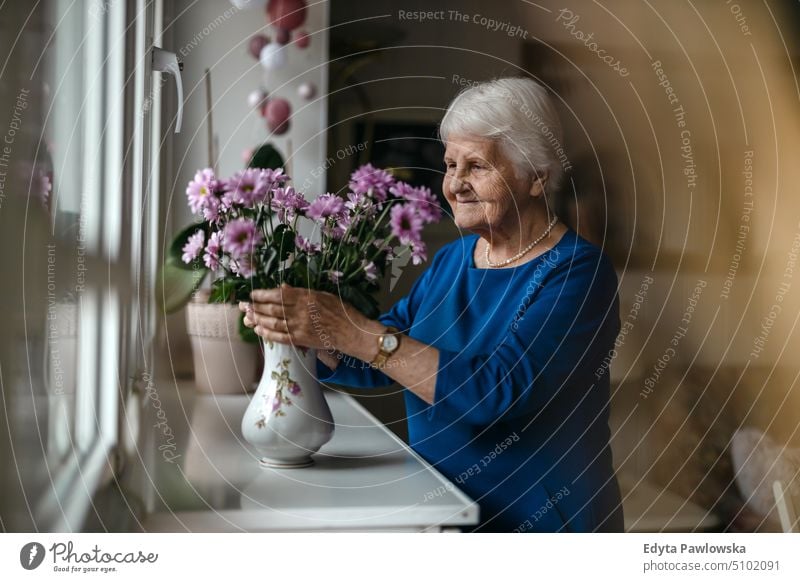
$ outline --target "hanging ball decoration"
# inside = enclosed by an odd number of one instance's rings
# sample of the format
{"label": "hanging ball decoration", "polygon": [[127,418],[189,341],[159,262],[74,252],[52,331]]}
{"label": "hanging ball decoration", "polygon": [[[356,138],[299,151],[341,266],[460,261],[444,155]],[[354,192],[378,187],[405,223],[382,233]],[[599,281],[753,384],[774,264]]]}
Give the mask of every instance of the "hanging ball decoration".
{"label": "hanging ball decoration", "polygon": [[279,44],[272,42],[263,47],[260,53],[259,59],[262,66],[268,70],[274,70],[279,69],[285,66],[287,62],[287,53]]}
{"label": "hanging ball decoration", "polygon": [[253,58],[258,60],[263,47],[270,43],[269,38],[263,35],[259,34],[251,37],[249,41],[248,48],[248,52]]}
{"label": "hanging ball decoration", "polygon": [[303,49],[307,48],[310,44],[311,40],[311,36],[306,30],[300,30],[295,35],[295,43],[298,48]]}
{"label": "hanging ball decoration", "polygon": [[262,107],[268,96],[266,92],[262,89],[252,91],[247,98],[248,106],[253,109]]}
{"label": "hanging ball decoration", "polygon": [[314,84],[309,82],[303,82],[298,88],[298,95],[305,100],[309,100],[313,98],[316,94],[316,88]]}
{"label": "hanging ball decoration", "polygon": [[306,21],[306,5],[305,0],[270,0],[267,10],[267,19],[269,23],[277,28],[283,29],[291,31],[301,26]]}
{"label": "hanging ball decoration", "polygon": [[290,31],[280,28],[276,30],[275,37],[276,42],[281,45],[284,45],[288,43],[290,39]]}
{"label": "hanging ball decoration", "polygon": [[289,130],[289,120],[291,113],[291,107],[288,101],[282,98],[276,98],[270,100],[267,104],[265,110],[265,114],[267,125],[270,131],[277,135],[281,135]]}

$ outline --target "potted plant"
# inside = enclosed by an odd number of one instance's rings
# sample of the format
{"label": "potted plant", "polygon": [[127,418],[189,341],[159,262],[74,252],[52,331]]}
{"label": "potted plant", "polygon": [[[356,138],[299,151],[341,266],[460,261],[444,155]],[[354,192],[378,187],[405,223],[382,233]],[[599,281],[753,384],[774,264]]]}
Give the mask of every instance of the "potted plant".
{"label": "potted plant", "polygon": [[[283,284],[336,293],[372,319],[380,314],[375,296],[388,264],[401,253],[409,252],[415,265],[427,259],[421,233],[423,227],[442,218],[437,200],[428,188],[415,188],[368,164],[353,172],[345,198],[328,192],[311,200],[288,184],[289,178],[281,169],[248,169],[222,181],[209,170],[200,170],[187,189],[190,207],[202,220],[180,240],[183,265],[198,267],[198,262],[216,274],[208,298],[213,302],[231,304],[249,300],[252,289],[277,287]],[[261,380],[242,421],[243,437],[261,453],[263,465],[297,468],[311,463],[310,456],[332,437],[333,421],[316,377],[316,354],[314,350],[268,342],[263,345],[265,363]]]}
{"label": "potted plant", "polygon": [[[204,169],[197,173],[187,189],[187,202],[198,220],[176,234],[167,251],[157,279],[157,297],[160,309],[169,315],[186,307],[186,324],[192,348],[196,387],[200,392],[220,394],[239,394],[252,391],[259,372],[258,337],[242,323],[242,315],[231,300],[214,291],[220,289],[215,283],[224,273],[212,262],[202,256],[192,257],[191,250],[201,237],[205,240],[210,236],[215,216],[202,202],[204,195],[218,196],[223,193],[226,182],[215,178],[211,169]],[[262,169],[275,169],[283,167],[283,159],[273,145],[265,144],[256,150],[250,158],[247,168],[254,171]],[[210,274],[213,278],[211,290],[199,288]],[[216,188],[215,192],[203,192],[202,187]]]}

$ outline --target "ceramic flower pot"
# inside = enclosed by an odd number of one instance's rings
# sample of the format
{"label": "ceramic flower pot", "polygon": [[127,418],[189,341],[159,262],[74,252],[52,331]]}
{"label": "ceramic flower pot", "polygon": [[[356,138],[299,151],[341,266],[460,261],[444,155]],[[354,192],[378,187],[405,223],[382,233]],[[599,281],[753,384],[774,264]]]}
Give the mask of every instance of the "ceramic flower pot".
{"label": "ceramic flower pot", "polygon": [[332,438],[334,430],[334,421],[321,387],[316,377],[316,350],[269,342],[264,344],[264,369],[259,385],[244,415],[242,422],[243,438],[261,454],[260,464],[265,467],[284,468],[306,467],[313,464],[312,455]]}
{"label": "ceramic flower pot", "polygon": [[239,336],[239,322],[240,312],[236,305],[224,304],[210,304],[201,296],[187,305],[186,321],[192,347],[196,389],[202,393],[225,394],[244,394],[252,391],[257,379],[259,359],[259,345],[245,342]]}

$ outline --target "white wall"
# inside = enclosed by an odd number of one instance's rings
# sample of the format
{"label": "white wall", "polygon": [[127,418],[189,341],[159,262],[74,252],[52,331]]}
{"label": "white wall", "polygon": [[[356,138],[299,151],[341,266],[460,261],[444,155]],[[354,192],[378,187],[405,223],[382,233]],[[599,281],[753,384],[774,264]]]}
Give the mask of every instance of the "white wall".
{"label": "white wall", "polygon": [[[311,199],[325,190],[325,173],[321,167],[325,158],[327,117],[328,3],[308,1],[307,20],[302,27],[312,35],[310,47],[303,49],[288,45],[288,66],[268,74],[248,52],[248,41],[254,34],[261,33],[274,39],[274,29],[267,25],[264,9],[238,10],[227,0],[177,0],[166,5],[165,48],[177,53],[183,61],[184,113],[182,132],[164,144],[168,159],[165,170],[168,178],[164,193],[169,205],[169,219],[164,226],[167,245],[175,231],[191,223],[192,217],[186,204],[185,187],[198,168],[208,167],[205,70],[210,68],[212,84],[213,127],[218,145],[218,171],[224,177],[244,168],[243,151],[270,140],[287,159],[287,145],[291,140],[292,157],[288,160],[295,186],[309,184],[307,194]],[[290,131],[281,136],[271,136],[262,117],[247,105],[248,93],[263,86],[270,94],[289,99],[293,114]],[[171,363],[161,367],[162,372],[184,375],[191,374],[191,359],[182,311],[168,318],[167,335],[161,338]],[[312,82],[318,89],[315,99],[306,101],[297,95],[297,87],[304,81]],[[174,87],[171,79],[167,79],[162,90],[166,102],[174,104]],[[172,122],[175,107],[169,107],[170,115],[165,116],[165,124]]]}
{"label": "white wall", "polygon": [[[286,158],[287,140],[291,140],[293,153],[291,168],[296,184],[304,184],[325,157],[325,144],[327,76],[327,2],[309,3],[307,20],[303,27],[313,34],[311,44],[306,50],[288,44],[288,65],[282,69],[268,73],[247,53],[248,41],[254,34],[261,33],[274,38],[272,27],[268,27],[263,9],[238,10],[227,0],[181,0],[174,3],[171,48],[184,59],[183,79],[185,88],[184,123],[182,133],[175,137],[172,169],[175,181],[172,191],[175,198],[173,205],[178,220],[174,226],[181,226],[191,219],[184,197],[185,186],[198,168],[207,166],[206,94],[203,76],[206,68],[211,70],[214,132],[218,143],[218,169],[222,175],[229,175],[243,167],[242,151],[267,141],[272,141]],[[281,136],[271,136],[263,119],[246,105],[248,93],[262,86],[273,95],[288,99],[294,108],[290,131]],[[317,85],[318,93],[314,100],[308,102],[297,96],[297,87],[306,80]],[[311,179],[310,195],[318,194],[324,187],[324,172],[317,172],[318,176]]]}

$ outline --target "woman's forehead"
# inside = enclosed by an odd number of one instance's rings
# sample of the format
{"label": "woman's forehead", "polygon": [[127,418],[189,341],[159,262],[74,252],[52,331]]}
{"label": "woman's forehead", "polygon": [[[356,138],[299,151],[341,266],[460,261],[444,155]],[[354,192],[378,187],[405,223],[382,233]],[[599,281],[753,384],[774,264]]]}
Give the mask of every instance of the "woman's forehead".
{"label": "woman's forehead", "polygon": [[452,136],[446,143],[445,157],[476,157],[484,159],[491,159],[495,153],[497,142],[488,138]]}

